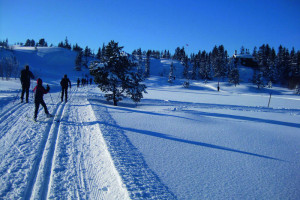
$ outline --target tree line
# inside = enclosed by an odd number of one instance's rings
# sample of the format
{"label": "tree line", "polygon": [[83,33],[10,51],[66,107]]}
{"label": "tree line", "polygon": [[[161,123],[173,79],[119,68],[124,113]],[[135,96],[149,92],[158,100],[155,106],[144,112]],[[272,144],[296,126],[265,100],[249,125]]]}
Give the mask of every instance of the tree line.
{"label": "tree line", "polygon": [[[149,77],[151,68],[150,65],[150,58],[154,58],[159,59],[163,58],[168,59],[172,59],[180,61],[184,67],[182,77],[188,80],[202,80],[206,81],[210,80],[217,79],[218,83],[222,80],[226,79],[231,83],[238,85],[240,81],[238,67],[241,63],[234,59],[228,53],[223,45],[215,46],[212,51],[208,52],[204,50],[197,53],[192,53],[189,57],[186,53],[184,47],[177,47],[173,55],[167,50],[160,51],[158,50],[141,50],[141,48],[132,51],[131,58],[137,65],[137,71],[145,77]],[[280,45],[276,53],[276,49],[267,44],[263,44],[259,48],[254,47],[252,54],[249,49],[246,49],[242,46],[240,50],[240,55],[247,54],[252,55],[258,66],[255,70],[251,81],[260,88],[270,83],[279,83],[290,87],[290,82],[292,82],[300,76],[300,50],[296,52],[293,47],[291,51],[287,48]],[[106,45],[103,43],[102,47],[99,47],[96,54],[87,46],[84,48],[80,47],[77,43],[72,46],[66,37],[64,41],[61,41],[57,46],[78,52],[75,61],[75,69],[80,71],[83,65],[88,69],[89,61],[93,58],[104,62],[104,56],[106,52]],[[24,46],[34,46],[45,47],[49,45],[44,38],[43,38],[36,42],[32,39],[27,39]],[[8,45],[8,40],[0,42],[0,46],[7,47]],[[174,76],[172,71],[171,76]]]}

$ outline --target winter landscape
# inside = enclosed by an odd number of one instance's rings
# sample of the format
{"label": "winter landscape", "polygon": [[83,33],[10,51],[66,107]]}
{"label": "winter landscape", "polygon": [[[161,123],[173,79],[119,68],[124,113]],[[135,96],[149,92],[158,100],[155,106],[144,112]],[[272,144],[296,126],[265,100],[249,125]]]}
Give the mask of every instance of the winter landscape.
{"label": "winter landscape", "polygon": [[153,0],[149,1],[131,0],[48,1],[24,0],[0,0],[0,200],[166,200],[300,200],[300,0],[255,0],[247,1],[199,0]]}
{"label": "winter landscape", "polygon": [[[270,88],[265,87],[260,89],[249,81],[253,74],[253,69],[239,64],[240,84],[236,86],[225,80],[220,80],[220,92],[217,80],[189,80],[189,87],[181,86],[187,79],[180,79],[184,68],[183,62],[169,58],[150,58],[150,76],[142,82],[147,86],[145,95],[138,104],[127,97],[114,106],[112,101],[106,101],[105,94],[95,84],[77,87],[76,82],[78,78],[91,77],[88,69],[83,67],[81,71],[75,71],[74,64],[77,55],[74,51],[57,47],[36,47],[12,46],[13,50],[1,49],[1,56],[14,55],[22,69],[27,63],[35,76],[31,83],[29,103],[20,103],[20,80],[13,78],[0,80],[0,199],[226,199],[300,199],[300,96],[295,94],[295,90],[291,90],[275,84]],[[34,107],[32,90],[36,83],[36,78],[41,78],[44,86],[50,84],[50,93],[44,95],[44,99],[53,118],[47,118],[42,108],[39,110],[37,123],[33,121]],[[68,75],[72,83],[67,103],[59,101],[61,89],[59,83],[64,74]],[[168,75],[162,76],[164,70],[168,72],[173,62],[175,80],[170,81]]]}

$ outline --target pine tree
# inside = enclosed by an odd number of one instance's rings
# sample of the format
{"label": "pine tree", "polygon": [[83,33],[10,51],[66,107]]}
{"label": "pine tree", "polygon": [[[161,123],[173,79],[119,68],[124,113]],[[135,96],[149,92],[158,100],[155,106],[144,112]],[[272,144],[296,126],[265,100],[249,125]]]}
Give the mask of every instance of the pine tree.
{"label": "pine tree", "polygon": [[276,82],[277,78],[276,77],[276,69],[275,65],[276,57],[276,53],[273,47],[271,50],[270,47],[267,45],[266,44],[265,57],[266,61],[264,61],[265,65],[263,68],[264,70],[263,74],[267,81]]}
{"label": "pine tree", "polygon": [[146,54],[146,58],[145,69],[145,76],[147,79],[150,75],[150,60],[151,50],[148,50]]}
{"label": "pine tree", "polygon": [[35,40],[32,39],[30,42],[30,46],[33,47],[35,47],[35,43],[36,45]]}
{"label": "pine tree", "polygon": [[168,81],[169,83],[173,83],[173,82],[175,78],[174,73],[174,69],[173,62],[171,62],[169,73],[169,77]]}
{"label": "pine tree", "polygon": [[64,48],[64,46],[63,42],[60,42],[58,45],[58,47]]}
{"label": "pine tree", "polygon": [[42,39],[40,39],[37,45],[38,46],[43,47],[47,47],[48,46],[47,43],[43,37]]}
{"label": "pine tree", "polygon": [[127,55],[123,54],[122,51],[123,47],[119,47],[118,43],[111,41],[105,48],[105,54],[103,58],[104,65],[99,61],[95,61],[91,64],[90,68],[90,72],[94,77],[94,81],[103,92],[108,93],[104,95],[109,102],[111,99],[116,107],[117,103],[123,99],[126,96],[130,97],[134,102],[139,102],[143,96],[143,92],[146,92],[146,85],[139,83],[142,81],[142,77],[139,74],[132,71],[134,64],[130,62]]}
{"label": "pine tree", "polygon": [[256,71],[254,71],[253,80],[253,82],[258,88],[259,89],[264,87],[263,75],[262,73],[258,73],[258,75]]}
{"label": "pine tree", "polygon": [[82,61],[82,55],[83,55],[82,51],[79,51],[76,57],[75,64],[75,70],[77,71],[81,71]]}
{"label": "pine tree", "polygon": [[92,53],[91,52],[90,48],[87,46],[86,47],[83,54],[85,58],[83,65],[87,68],[88,68],[88,60]]}
{"label": "pine tree", "polygon": [[257,47],[255,46],[253,50],[252,56],[253,56],[255,60],[259,60],[258,59]]}
{"label": "pine tree", "polygon": [[235,88],[238,83],[239,85],[240,80],[239,79],[239,72],[238,68],[234,67],[236,68],[231,69],[230,73],[229,74],[229,82],[235,84]]}
{"label": "pine tree", "polygon": [[186,56],[184,60],[183,66],[184,64],[183,76],[184,78],[189,79],[189,73],[188,75],[189,71],[188,57]]}
{"label": "pine tree", "polygon": [[106,47],[104,43],[103,42],[102,48],[101,52],[102,50],[102,61],[106,60],[105,59],[106,51]]}
{"label": "pine tree", "polygon": [[259,67],[262,68],[266,65],[265,61],[266,61],[265,55],[265,51],[266,47],[264,43],[262,46],[260,46],[257,54],[258,62]]}
{"label": "pine tree", "polygon": [[31,41],[28,39],[27,39],[24,46],[30,46],[31,45]]}
{"label": "pine tree", "polygon": [[243,54],[241,55],[245,54],[245,49],[243,45],[240,50],[240,54]]}
{"label": "pine tree", "polygon": [[300,87],[298,83],[295,88],[295,94],[296,94],[300,95]]}
{"label": "pine tree", "polygon": [[65,40],[64,47],[65,48],[70,50],[71,48],[71,43],[70,45],[66,36]]}
{"label": "pine tree", "polygon": [[102,59],[102,51],[100,47],[99,46],[98,51],[96,55],[96,58],[100,60]]}
{"label": "pine tree", "polygon": [[199,73],[197,73],[199,66],[199,60],[197,56],[195,56],[193,63],[192,71],[191,75],[191,79],[194,80],[198,79],[197,78],[197,74]]}
{"label": "pine tree", "polygon": [[212,53],[212,63],[214,71],[214,76],[218,78],[218,92],[220,88],[220,78],[225,77],[226,75],[226,67],[227,69],[226,57],[225,50],[223,45],[218,46],[220,47],[215,46]]}
{"label": "pine tree", "polygon": [[77,43],[74,45],[73,46],[73,51],[80,52],[83,50]]}
{"label": "pine tree", "polygon": [[2,78],[2,80],[5,76],[6,80],[8,80],[14,76],[15,76],[15,79],[19,74],[19,63],[16,58],[15,56],[6,56],[2,58],[1,57],[0,64],[0,75]]}
{"label": "pine tree", "polygon": [[140,47],[137,51],[137,58],[138,60],[137,71],[141,76],[143,74],[142,69],[142,51]]}

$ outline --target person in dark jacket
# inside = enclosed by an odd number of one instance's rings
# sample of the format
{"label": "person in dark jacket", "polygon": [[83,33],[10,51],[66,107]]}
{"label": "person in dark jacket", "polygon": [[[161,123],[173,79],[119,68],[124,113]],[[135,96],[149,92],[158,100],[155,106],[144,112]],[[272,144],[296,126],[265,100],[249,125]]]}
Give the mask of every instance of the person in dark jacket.
{"label": "person in dark jacket", "polygon": [[35,106],[34,121],[38,120],[37,119],[37,116],[40,103],[44,108],[44,110],[47,116],[48,117],[52,117],[51,113],[50,115],[49,113],[46,105],[43,99],[43,95],[48,93],[50,90],[50,88],[48,84],[46,90],[42,85],[42,79],[39,78],[37,81],[37,85],[33,90],[35,94],[35,98],[34,103],[35,101]]}
{"label": "person in dark jacket", "polygon": [[30,79],[34,79],[33,73],[30,71],[29,70],[29,66],[27,65],[26,64],[25,69],[24,68],[21,72],[21,76],[20,79],[22,87],[21,99],[21,103],[23,103],[24,98],[24,94],[26,91],[26,103],[28,103],[29,93],[30,83]]}
{"label": "person in dark jacket", "polygon": [[69,85],[71,89],[71,83],[69,79],[68,79],[66,74],[65,74],[60,83],[62,88],[61,99],[62,103],[63,101],[63,97],[65,94],[65,102],[67,102],[67,98],[68,94],[67,96],[68,91],[68,87]]}

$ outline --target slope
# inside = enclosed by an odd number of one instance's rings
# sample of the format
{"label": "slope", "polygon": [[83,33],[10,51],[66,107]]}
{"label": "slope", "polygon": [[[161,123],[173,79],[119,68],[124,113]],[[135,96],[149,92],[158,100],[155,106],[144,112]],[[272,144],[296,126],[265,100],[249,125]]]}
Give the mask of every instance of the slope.
{"label": "slope", "polygon": [[[1,156],[0,168],[1,198],[38,198],[125,199],[286,199],[299,199],[300,195],[299,187],[300,183],[299,165],[300,139],[299,133],[300,109],[299,104],[300,98],[287,89],[276,86],[271,89],[258,90],[250,84],[243,83],[237,87],[221,82],[221,92],[216,92],[216,82],[203,83],[199,81],[191,81],[191,88],[181,87],[183,80],[177,79],[172,85],[168,83],[166,77],[154,76],[168,70],[171,60],[159,60],[151,59],[151,77],[145,81],[148,93],[138,106],[126,99],[116,107],[105,101],[104,96],[95,85],[84,88],[72,88],[68,104],[57,103],[60,96],[58,83],[62,75],[50,75],[46,83],[51,82],[51,93],[44,97],[51,113],[56,114],[55,119],[46,119],[42,109],[39,113],[40,122],[36,125],[30,120],[33,110],[32,98],[29,104],[18,104],[19,98],[14,102],[19,85],[18,80],[1,81],[0,115],[0,140]],[[46,74],[51,66],[47,64],[49,58],[45,52],[42,68]],[[38,64],[41,57],[33,52],[28,62]],[[61,74],[74,72],[57,67],[57,73]],[[180,63],[175,62],[178,78],[182,67]],[[267,107],[271,90],[273,93],[269,108]],[[75,71],[74,80],[79,75]],[[28,54],[19,53],[26,58]],[[250,73],[246,71],[242,78]],[[69,55],[70,63],[73,58]]]}

